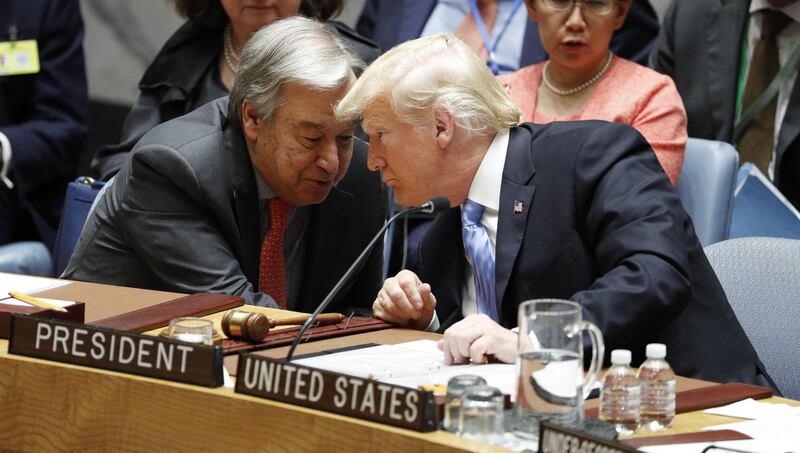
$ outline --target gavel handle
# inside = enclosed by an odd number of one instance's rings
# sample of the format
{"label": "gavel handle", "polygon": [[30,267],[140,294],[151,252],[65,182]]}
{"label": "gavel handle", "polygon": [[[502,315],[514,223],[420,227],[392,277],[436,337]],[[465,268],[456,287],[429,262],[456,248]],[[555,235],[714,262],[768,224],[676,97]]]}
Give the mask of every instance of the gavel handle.
{"label": "gavel handle", "polygon": [[[311,315],[299,315],[297,316],[271,320],[273,326],[286,325],[302,325]],[[345,317],[343,314],[335,313],[327,313],[319,315],[316,319],[316,324],[323,325],[335,324],[342,321]]]}

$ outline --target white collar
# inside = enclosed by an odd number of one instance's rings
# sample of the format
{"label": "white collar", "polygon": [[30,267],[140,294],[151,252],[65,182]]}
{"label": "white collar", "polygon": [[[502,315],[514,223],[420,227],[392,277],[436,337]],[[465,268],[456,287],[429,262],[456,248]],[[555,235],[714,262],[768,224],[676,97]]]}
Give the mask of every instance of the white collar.
{"label": "white collar", "polygon": [[509,130],[507,129],[496,134],[481,163],[471,185],[468,198],[482,205],[488,209],[499,210],[500,196],[503,172],[509,141]]}
{"label": "white collar", "polygon": [[775,8],[770,5],[766,0],[752,0],[749,9],[749,11],[751,14],[758,11],[766,9],[772,9],[780,11],[790,17],[796,22],[800,22],[800,2],[795,2],[781,8]]}

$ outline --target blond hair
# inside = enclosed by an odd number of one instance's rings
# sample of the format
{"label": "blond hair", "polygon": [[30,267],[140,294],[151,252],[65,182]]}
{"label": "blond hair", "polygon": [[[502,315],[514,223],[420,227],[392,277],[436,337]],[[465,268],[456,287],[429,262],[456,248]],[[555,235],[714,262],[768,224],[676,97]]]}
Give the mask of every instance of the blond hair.
{"label": "blond hair", "polygon": [[339,120],[358,121],[367,105],[382,98],[388,101],[393,111],[402,121],[415,126],[429,125],[437,108],[444,107],[454,118],[457,125],[474,135],[490,135],[516,125],[520,119],[520,110],[512,102],[486,65],[466,44],[451,35],[435,35],[406,42],[388,51],[370,65],[347,95],[338,103],[335,112]]}

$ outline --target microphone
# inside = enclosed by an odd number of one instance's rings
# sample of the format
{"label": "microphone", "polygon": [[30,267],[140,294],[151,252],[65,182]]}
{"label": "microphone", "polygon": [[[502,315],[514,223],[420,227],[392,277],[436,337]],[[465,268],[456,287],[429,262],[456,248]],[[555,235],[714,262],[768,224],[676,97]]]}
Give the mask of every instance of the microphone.
{"label": "microphone", "polygon": [[449,200],[445,197],[434,197],[417,207],[410,208],[397,213],[384,223],[380,229],[345,273],[327,295],[323,301],[306,321],[303,325],[292,344],[286,357],[287,362],[291,361],[295,350],[308,328],[314,323],[316,319],[327,307],[349,279],[351,278],[355,271],[365,260],[371,250],[378,241],[389,226],[398,219],[407,215],[420,212],[430,214],[437,214],[449,208],[450,204]]}

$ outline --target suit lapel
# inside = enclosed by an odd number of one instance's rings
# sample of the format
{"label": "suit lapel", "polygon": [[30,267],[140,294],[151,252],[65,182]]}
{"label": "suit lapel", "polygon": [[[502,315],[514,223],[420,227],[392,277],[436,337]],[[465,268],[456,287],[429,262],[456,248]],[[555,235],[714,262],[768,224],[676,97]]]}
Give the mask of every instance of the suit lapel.
{"label": "suit lapel", "polygon": [[399,43],[418,38],[422,32],[425,24],[432,12],[436,4],[436,0],[403,0],[404,4],[402,11],[402,15],[398,32],[396,42]]}
{"label": "suit lapel", "polygon": [[720,131],[719,139],[730,140],[732,135],[734,117],[741,50],[741,46],[733,43],[740,43],[745,29],[745,22],[748,18],[748,12],[749,2],[743,2],[739,0],[719,0],[706,15],[708,22],[706,29],[706,42],[707,57],[705,62],[708,73],[710,112],[712,120],[715,124],[714,130]]}
{"label": "suit lapel", "polygon": [[260,248],[260,214],[258,200],[253,171],[241,129],[232,123],[228,123],[225,127],[225,153],[231,157],[232,163],[232,195],[240,241],[237,247],[243,272],[257,290],[258,284],[258,272]]}
{"label": "suit lapel", "polygon": [[[299,207],[295,208],[289,221],[284,239],[284,253],[286,268],[287,309],[309,312],[313,311],[346,270],[351,263],[339,254],[347,248],[335,246],[323,249],[309,249],[309,243],[320,244],[335,244],[342,239],[336,237],[336,233],[343,230],[339,228],[310,228],[311,220],[316,214],[316,219],[325,219],[322,223],[329,225],[346,225],[348,219],[358,219],[358,212],[344,212],[343,208],[358,205],[352,202],[353,195],[335,186],[321,205]],[[311,268],[306,263],[312,263],[316,272],[320,274],[318,281],[327,283],[315,288],[304,287],[303,282],[310,276],[303,271]],[[347,294],[346,286],[340,294]]]}
{"label": "suit lapel", "polygon": [[532,160],[531,136],[526,128],[512,128],[503,172],[498,219],[498,228],[496,244],[496,296],[499,304],[497,313],[502,313],[503,298],[524,237],[527,223],[532,211],[532,200],[535,190],[535,186],[529,183],[535,172]]}

